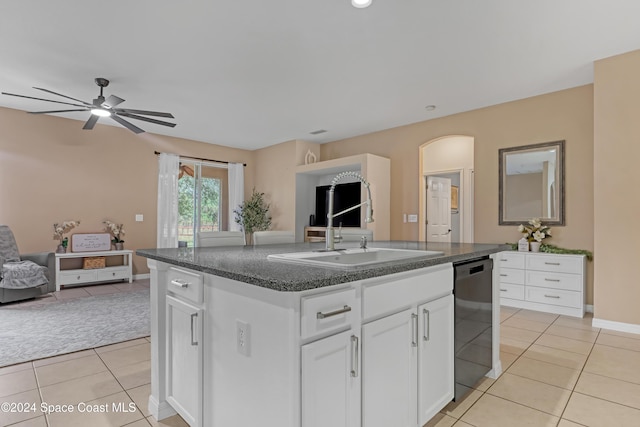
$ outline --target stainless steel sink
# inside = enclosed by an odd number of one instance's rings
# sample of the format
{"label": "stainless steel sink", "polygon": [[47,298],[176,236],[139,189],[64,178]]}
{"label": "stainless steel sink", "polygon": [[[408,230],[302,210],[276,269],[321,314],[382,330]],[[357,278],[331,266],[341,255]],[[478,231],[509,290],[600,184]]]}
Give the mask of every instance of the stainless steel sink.
{"label": "stainless steel sink", "polygon": [[357,248],[322,252],[300,252],[268,255],[268,259],[277,261],[341,269],[350,269],[365,266],[369,266],[411,260],[417,260],[430,258],[444,255],[444,253],[439,251],[428,251],[382,248],[369,248],[365,249]]}

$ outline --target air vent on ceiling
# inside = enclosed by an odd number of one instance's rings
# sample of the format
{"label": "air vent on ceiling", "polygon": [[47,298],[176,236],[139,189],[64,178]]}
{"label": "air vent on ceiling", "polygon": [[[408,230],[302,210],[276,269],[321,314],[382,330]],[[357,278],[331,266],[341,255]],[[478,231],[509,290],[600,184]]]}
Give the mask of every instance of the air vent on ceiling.
{"label": "air vent on ceiling", "polygon": [[321,134],[327,132],[327,130],[321,129],[318,130],[310,132],[311,135],[316,135]]}

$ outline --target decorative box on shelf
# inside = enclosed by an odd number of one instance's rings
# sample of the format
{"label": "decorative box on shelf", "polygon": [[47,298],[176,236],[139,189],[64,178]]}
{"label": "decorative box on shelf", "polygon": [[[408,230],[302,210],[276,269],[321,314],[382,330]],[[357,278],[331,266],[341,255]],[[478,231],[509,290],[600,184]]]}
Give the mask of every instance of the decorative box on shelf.
{"label": "decorative box on shelf", "polygon": [[106,257],[102,256],[100,257],[89,257],[83,258],[83,269],[94,269],[105,268],[106,266]]}

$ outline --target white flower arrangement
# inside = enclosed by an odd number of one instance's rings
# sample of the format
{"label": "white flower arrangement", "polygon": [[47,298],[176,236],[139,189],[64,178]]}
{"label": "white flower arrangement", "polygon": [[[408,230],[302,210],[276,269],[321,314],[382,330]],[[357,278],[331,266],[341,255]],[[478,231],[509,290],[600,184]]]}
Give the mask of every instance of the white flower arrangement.
{"label": "white flower arrangement", "polygon": [[126,234],[123,228],[123,224],[117,224],[107,220],[103,222],[106,226],[105,231],[106,231],[113,235],[112,243],[124,243],[124,240],[121,239]]}
{"label": "white flower arrangement", "polygon": [[80,225],[80,221],[71,220],[73,221],[65,221],[61,223],[53,223],[54,232],[53,239],[59,241],[60,245],[64,245],[65,237],[63,235],[69,232],[74,228]]}
{"label": "white flower arrangement", "polygon": [[529,241],[529,242],[533,241],[542,242],[542,240],[548,237],[551,237],[551,231],[550,227],[542,224],[542,221],[538,218],[533,218],[528,221],[528,225],[519,224],[518,228],[518,232],[522,233],[523,237]]}

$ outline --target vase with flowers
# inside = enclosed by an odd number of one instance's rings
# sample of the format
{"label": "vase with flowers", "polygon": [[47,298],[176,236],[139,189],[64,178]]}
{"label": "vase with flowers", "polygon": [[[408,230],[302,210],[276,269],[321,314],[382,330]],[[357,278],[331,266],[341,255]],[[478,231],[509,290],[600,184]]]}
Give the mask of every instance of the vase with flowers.
{"label": "vase with flowers", "polygon": [[539,252],[542,241],[546,238],[551,237],[551,230],[549,226],[543,224],[539,218],[533,218],[529,220],[527,225],[519,224],[518,230],[529,243],[532,252]]}
{"label": "vase with flowers", "polygon": [[115,247],[116,250],[123,250],[124,239],[123,241],[122,238],[125,234],[124,227],[123,229],[123,224],[117,224],[107,220],[103,222],[105,225],[105,231],[109,232],[112,236],[112,243]]}
{"label": "vase with flowers", "polygon": [[80,224],[79,220],[75,221],[74,220],[70,221],[65,221],[61,223],[53,223],[54,232],[53,239],[60,241],[56,250],[57,253],[66,253],[67,251],[69,239],[63,235],[69,232]]}

